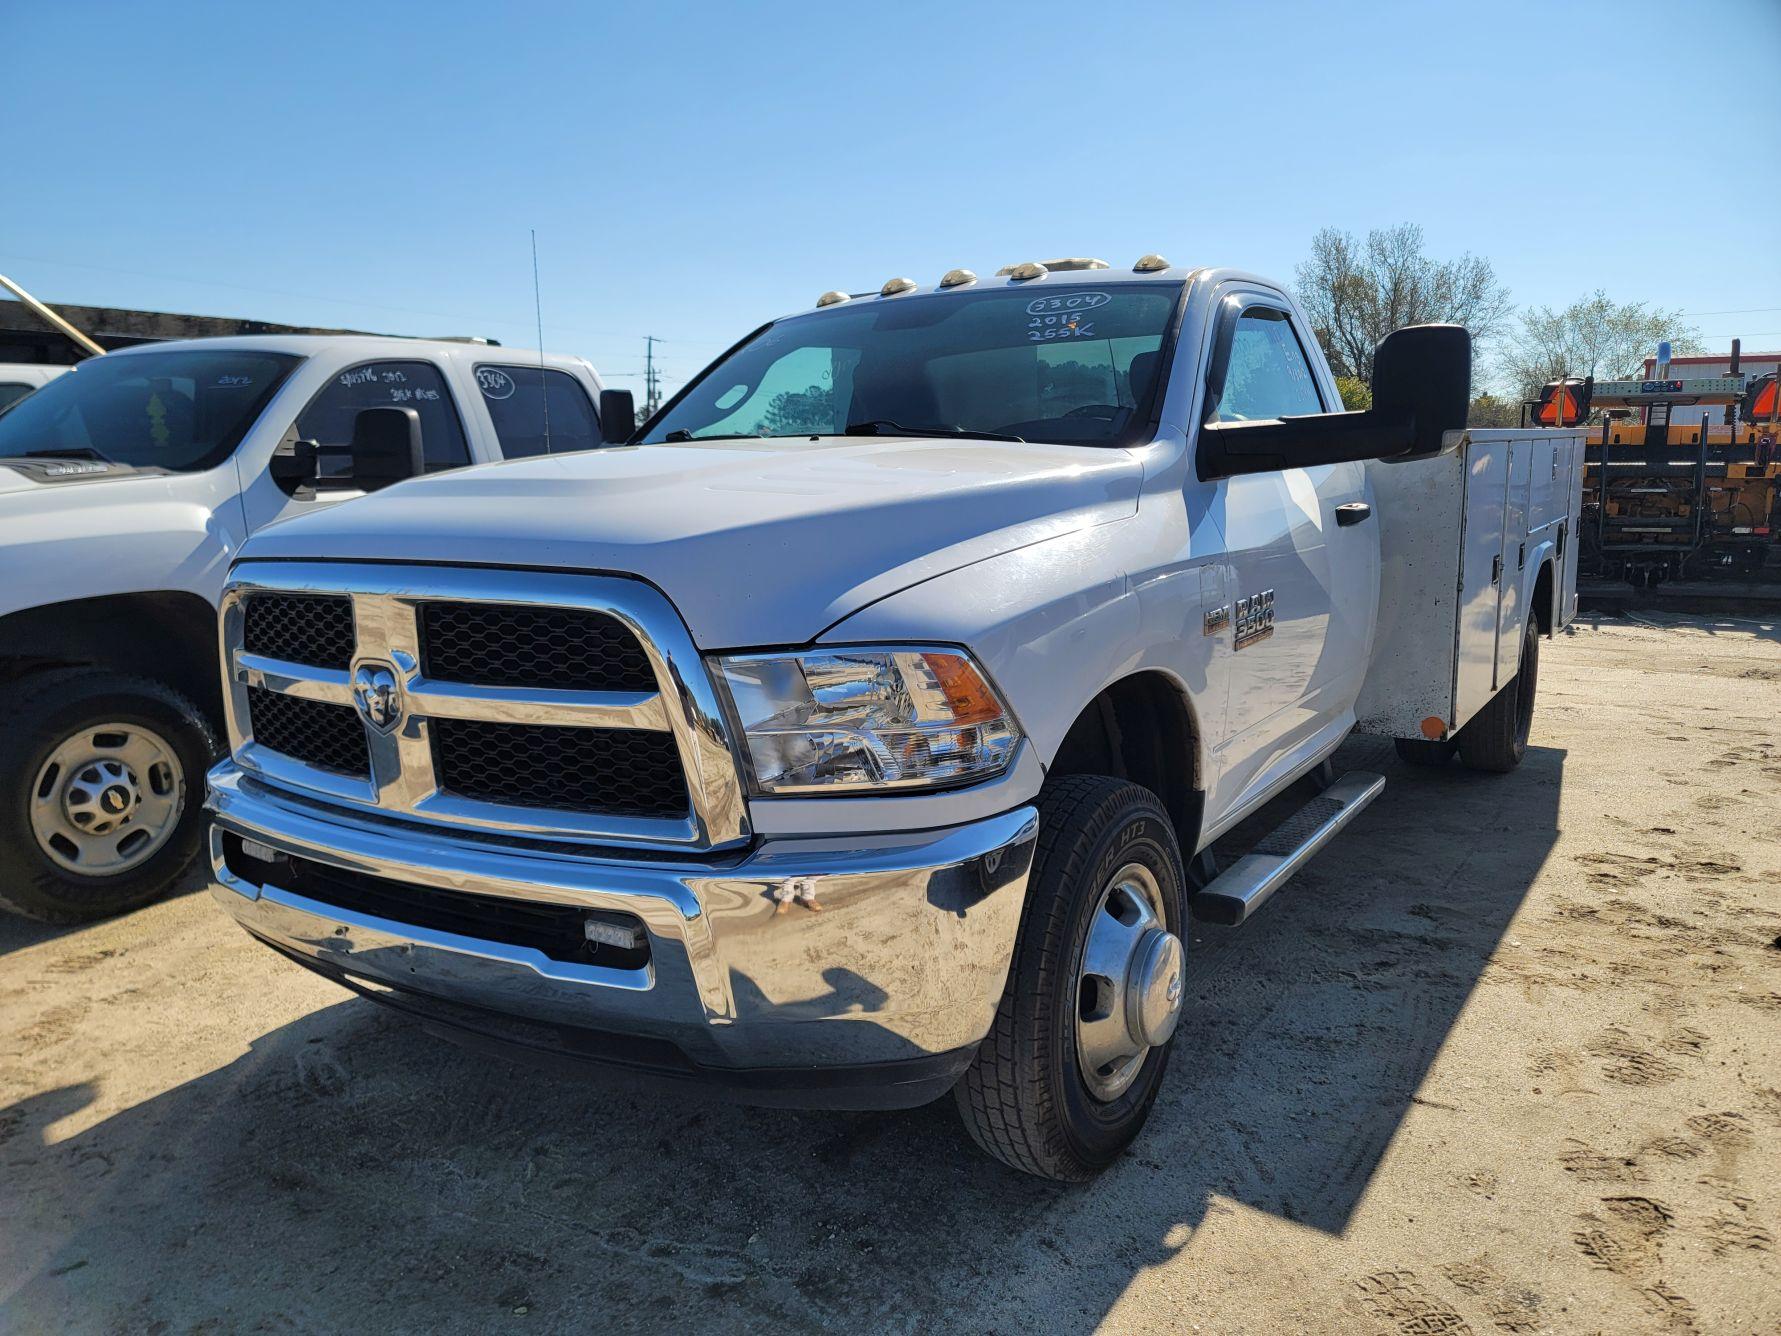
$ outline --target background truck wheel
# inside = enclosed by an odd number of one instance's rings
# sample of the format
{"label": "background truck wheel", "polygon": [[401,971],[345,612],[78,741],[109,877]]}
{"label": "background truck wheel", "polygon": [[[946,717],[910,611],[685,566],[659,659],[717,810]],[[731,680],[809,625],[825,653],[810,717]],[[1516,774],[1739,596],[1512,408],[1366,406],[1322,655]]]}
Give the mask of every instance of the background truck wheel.
{"label": "background truck wheel", "polygon": [[1456,740],[1461,763],[1473,770],[1503,773],[1515,769],[1524,757],[1531,726],[1538,681],[1539,631],[1537,621],[1531,616],[1524,629],[1519,669],[1514,679],[1504,687],[1461,729]]}
{"label": "background truck wheel", "polygon": [[1394,742],[1396,753],[1400,760],[1415,766],[1437,768],[1446,766],[1454,755],[1456,744],[1453,739],[1434,741],[1426,739],[1396,738]]}
{"label": "background truck wheel", "polygon": [[1147,790],[1113,778],[1077,775],[1049,784],[1040,797],[1038,849],[1009,980],[993,1026],[954,1094],[964,1122],[979,1146],[1015,1168],[1056,1181],[1084,1181],[1109,1165],[1144,1126],[1163,1076],[1184,990],[1185,877],[1173,827],[1159,800]]}
{"label": "background truck wheel", "polygon": [[73,669],[28,678],[9,694],[0,722],[0,906],[47,923],[70,924],[107,917],[143,905],[163,894],[187,868],[197,851],[201,829],[204,774],[219,753],[217,737],[194,703],[160,683],[97,669]]}

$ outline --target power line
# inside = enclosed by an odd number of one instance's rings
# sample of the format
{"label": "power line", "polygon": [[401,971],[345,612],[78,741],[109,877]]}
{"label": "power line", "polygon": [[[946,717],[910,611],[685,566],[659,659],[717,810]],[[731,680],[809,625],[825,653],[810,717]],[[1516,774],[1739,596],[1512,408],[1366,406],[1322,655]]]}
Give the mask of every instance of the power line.
{"label": "power line", "polygon": [[1769,308],[1743,308],[1731,310],[1705,311],[1686,311],[1678,313],[1687,316],[1713,316],[1731,314],[1765,313],[1775,311],[1781,311],[1781,307],[1771,307]]}

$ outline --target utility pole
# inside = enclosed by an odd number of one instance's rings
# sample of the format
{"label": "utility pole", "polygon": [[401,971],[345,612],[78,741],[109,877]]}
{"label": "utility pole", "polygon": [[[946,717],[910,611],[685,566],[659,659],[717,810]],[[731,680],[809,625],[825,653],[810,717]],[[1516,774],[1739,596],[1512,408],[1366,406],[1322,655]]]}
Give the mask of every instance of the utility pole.
{"label": "utility pole", "polygon": [[658,381],[658,375],[653,362],[653,347],[656,342],[663,341],[654,336],[645,336],[646,347],[645,396],[644,412],[646,416],[653,415],[660,406],[661,400]]}

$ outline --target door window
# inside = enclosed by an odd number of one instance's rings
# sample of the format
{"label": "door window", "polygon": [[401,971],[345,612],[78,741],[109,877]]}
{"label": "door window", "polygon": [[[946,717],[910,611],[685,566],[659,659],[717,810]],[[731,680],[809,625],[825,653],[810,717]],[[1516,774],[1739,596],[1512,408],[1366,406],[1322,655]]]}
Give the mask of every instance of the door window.
{"label": "door window", "polygon": [[338,372],[310,403],[296,422],[298,437],[341,449],[351,444],[356,415],[364,409],[376,407],[404,407],[418,410],[428,473],[467,465],[470,458],[462,425],[442,375],[433,364],[422,361],[387,361],[364,364]]}
{"label": "door window", "polygon": [[1219,422],[1242,422],[1321,413],[1324,407],[1307,359],[1285,311],[1257,305],[1242,311],[1234,329],[1222,395],[1214,415]]}
{"label": "door window", "polygon": [[582,385],[572,376],[561,371],[516,365],[477,365],[475,377],[505,459],[591,449],[604,444],[593,407]]}

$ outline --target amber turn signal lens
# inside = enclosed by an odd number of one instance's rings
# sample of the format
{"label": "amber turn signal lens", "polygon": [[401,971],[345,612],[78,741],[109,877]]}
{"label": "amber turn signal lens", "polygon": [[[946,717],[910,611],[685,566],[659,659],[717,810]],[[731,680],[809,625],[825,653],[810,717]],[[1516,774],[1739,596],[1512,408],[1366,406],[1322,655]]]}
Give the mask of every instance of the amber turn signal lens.
{"label": "amber turn signal lens", "polygon": [[967,660],[959,655],[929,652],[922,656],[940,686],[953,713],[955,723],[962,726],[987,722],[1000,716],[1003,710],[984,680]]}

